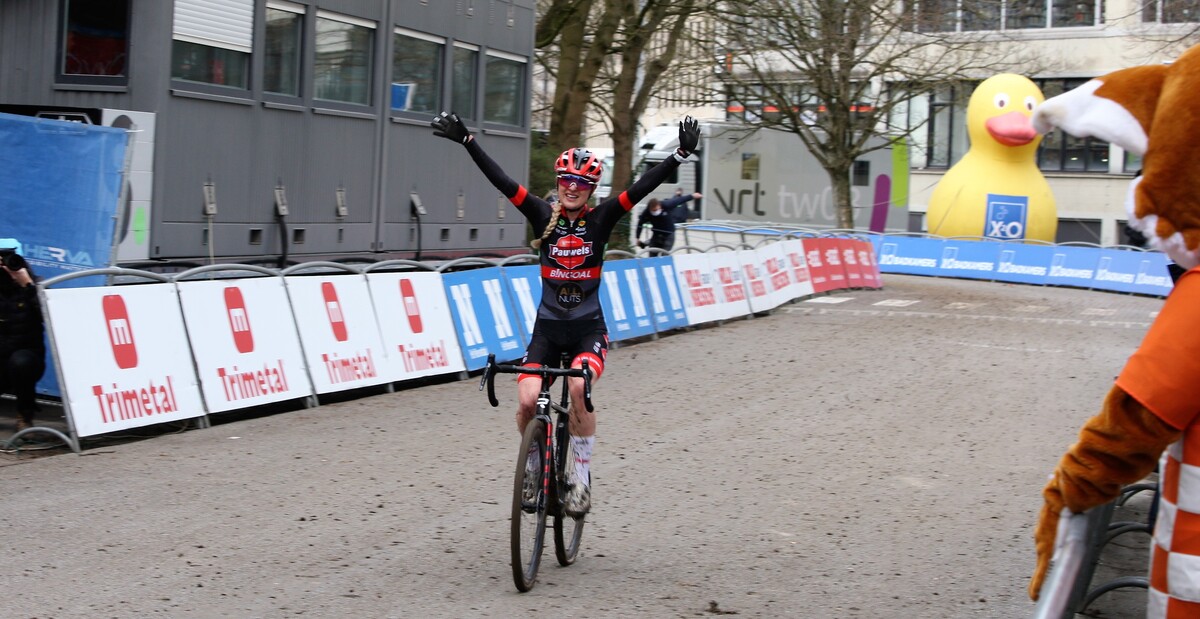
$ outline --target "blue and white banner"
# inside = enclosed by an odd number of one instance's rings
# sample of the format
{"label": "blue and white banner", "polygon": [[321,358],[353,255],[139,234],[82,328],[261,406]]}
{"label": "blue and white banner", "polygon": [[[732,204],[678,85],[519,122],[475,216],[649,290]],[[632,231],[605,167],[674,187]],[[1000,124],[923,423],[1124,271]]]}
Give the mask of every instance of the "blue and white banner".
{"label": "blue and white banner", "polygon": [[600,297],[610,340],[617,341],[656,333],[650,307],[645,296],[641,280],[642,274],[637,260],[605,261],[601,276],[602,280]]}
{"label": "blue and white banner", "polygon": [[943,239],[922,237],[898,237],[885,237],[880,244],[878,261],[881,271],[886,272],[933,276],[941,274],[939,262],[942,257]]}
{"label": "blue and white banner", "polygon": [[1000,246],[996,275],[997,280],[1002,281],[1040,285],[1045,284],[1054,251],[1054,247],[1047,245],[1007,243]]}
{"label": "blue and white banner", "polygon": [[471,370],[482,369],[486,364],[488,354],[495,354],[498,362],[511,362],[521,358],[528,342],[523,338],[518,327],[518,318],[504,291],[504,277],[499,268],[484,268],[443,274],[443,282],[467,368]]}
{"label": "blue and white banner", "polygon": [[[16,239],[21,245],[21,253],[38,279],[47,279],[67,273],[110,266],[115,244],[116,215],[125,166],[128,135],[127,130],[79,123],[0,113],[0,188],[0,211],[5,215],[0,237]],[[59,396],[60,391],[55,372],[47,371],[37,386],[38,393]],[[55,287],[68,288],[104,285],[103,276],[69,279]],[[47,346],[47,367],[53,367],[51,347]]]}
{"label": "blue and white banner", "polygon": [[675,266],[672,258],[663,256],[659,257],[637,259],[642,269],[643,279],[648,296],[656,330],[660,332],[675,328],[688,326],[686,310],[676,277]]}
{"label": "blue and white banner", "polygon": [[939,266],[942,276],[978,279],[994,279],[999,253],[1000,243],[985,241],[971,241],[948,239],[943,242]]}
{"label": "blue and white banner", "polygon": [[1056,246],[1052,252],[1046,284],[1052,285],[1091,288],[1095,277],[1096,270],[1102,250],[1096,247],[1068,246]]}
{"label": "blue and white banner", "polygon": [[514,306],[514,311],[519,318],[519,324],[522,330],[523,340],[527,344],[530,340],[541,298],[541,290],[540,267],[536,264],[519,266],[506,266],[500,268],[508,287],[509,296]]}
{"label": "blue and white banner", "polygon": [[979,241],[929,237],[885,236],[874,240],[878,249],[880,270],[885,272],[947,277],[968,278],[1030,284],[1063,286],[1159,296],[1166,296],[1174,286],[1167,270],[1168,259],[1160,252],[1078,245],[1053,245],[985,240]]}

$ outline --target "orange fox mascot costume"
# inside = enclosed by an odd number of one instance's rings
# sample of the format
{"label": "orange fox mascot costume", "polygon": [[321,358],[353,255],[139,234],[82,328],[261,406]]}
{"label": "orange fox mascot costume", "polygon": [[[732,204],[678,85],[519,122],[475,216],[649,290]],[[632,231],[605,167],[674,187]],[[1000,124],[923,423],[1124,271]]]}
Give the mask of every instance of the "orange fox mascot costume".
{"label": "orange fox mascot costume", "polygon": [[1095,79],[1074,90],[1046,101],[1035,112],[1033,122],[1042,133],[1056,127],[1076,136],[1095,136],[1143,156],[1143,175],[1133,182],[1127,203],[1130,223],[1185,269],[1139,347],[1126,364],[1096,415],[1085,423],[1076,442],[1061,459],[1043,494],[1045,501],[1035,532],[1037,564],[1028,592],[1036,600],[1050,563],[1062,509],[1077,513],[1113,500],[1124,486],[1148,475],[1161,458],[1159,508],[1153,539],[1147,618],[1200,617],[1200,269],[1195,268],[1200,262],[1200,184],[1200,152],[1200,46],[1194,46],[1170,64],[1127,68]]}

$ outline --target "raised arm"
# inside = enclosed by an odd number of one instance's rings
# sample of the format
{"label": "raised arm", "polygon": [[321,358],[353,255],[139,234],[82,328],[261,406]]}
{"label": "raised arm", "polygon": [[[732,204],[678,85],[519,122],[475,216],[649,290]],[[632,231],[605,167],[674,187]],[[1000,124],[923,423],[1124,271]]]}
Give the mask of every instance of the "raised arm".
{"label": "raised arm", "polygon": [[431,123],[435,135],[463,144],[471,158],[489,181],[496,188],[528,217],[533,218],[549,211],[549,206],[542,200],[530,194],[526,188],[506,174],[496,161],[488,155],[470,133],[459,117],[453,113],[442,112]]}
{"label": "raised arm", "polygon": [[632,185],[616,197],[605,201],[605,205],[614,200],[619,201],[621,207],[627,211],[644,198],[657,187],[697,148],[700,132],[698,121],[687,115],[679,124],[679,141],[680,145],[675,154],[667,158],[649,170]]}

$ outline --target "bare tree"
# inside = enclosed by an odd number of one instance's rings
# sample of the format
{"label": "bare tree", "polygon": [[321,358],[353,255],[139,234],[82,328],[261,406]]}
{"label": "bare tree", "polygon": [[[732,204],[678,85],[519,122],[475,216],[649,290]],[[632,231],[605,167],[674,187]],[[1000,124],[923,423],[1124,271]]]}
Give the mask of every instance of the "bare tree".
{"label": "bare tree", "polygon": [[[806,146],[829,176],[840,228],[854,228],[850,174],[855,159],[887,145],[879,136],[900,138],[918,127],[889,127],[889,119],[932,90],[967,79],[976,79],[1019,65],[1027,69],[1031,61],[1011,52],[1001,57],[996,34],[954,32],[955,5],[931,0],[923,3],[905,3],[910,9],[902,12],[900,4],[884,0],[757,0],[753,2],[727,2],[719,16],[721,27],[715,44],[720,53],[719,79],[730,107],[745,110],[745,121],[754,128],[792,132]],[[946,27],[947,12],[938,9],[949,6],[950,28]],[[964,5],[963,20],[972,16]]]}
{"label": "bare tree", "polygon": [[674,60],[687,24],[697,16],[702,0],[542,0],[537,28],[536,41],[539,66],[554,78],[554,94],[550,102],[548,149],[564,149],[582,143],[584,120],[589,112],[605,119],[610,129],[615,153],[613,187],[622,187],[629,183],[632,175],[634,144],[638,120],[644,112],[661,77]]}

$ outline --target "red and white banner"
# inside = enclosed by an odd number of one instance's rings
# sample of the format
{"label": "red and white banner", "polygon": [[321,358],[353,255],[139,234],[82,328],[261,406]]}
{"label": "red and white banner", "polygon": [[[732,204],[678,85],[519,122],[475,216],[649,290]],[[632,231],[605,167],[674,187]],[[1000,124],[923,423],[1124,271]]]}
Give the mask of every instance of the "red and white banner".
{"label": "red and white banner", "polygon": [[149,284],[135,286],[50,289],[44,291],[56,356],[61,372],[61,384],[65,407],[77,435],[82,437],[203,416],[205,412],[175,286],[170,284]]}
{"label": "red and white banner", "polygon": [[879,266],[875,258],[874,246],[870,240],[858,240],[856,247],[858,257],[858,261],[863,273],[863,287],[878,289],[882,287],[882,283]]}
{"label": "red and white banner", "polygon": [[177,282],[180,299],[207,408],[211,412],[219,412],[310,396],[313,392],[283,279],[278,277]]}
{"label": "red and white banner", "polygon": [[[744,255],[743,269],[747,274],[748,287],[751,292],[750,300],[752,311],[759,312],[775,308],[795,298],[791,273],[787,267],[783,243],[776,242],[761,246],[753,252],[738,252]],[[761,283],[756,285],[755,278]]]}
{"label": "red and white banner", "polygon": [[417,273],[370,273],[367,279],[383,341],[394,370],[399,370],[400,375],[391,380],[400,380],[463,371],[465,367],[440,273],[421,272]]}
{"label": "red and white banner", "polygon": [[684,299],[688,321],[690,325],[742,316],[748,313],[749,309],[737,254],[733,252],[712,252],[701,254],[685,254],[672,257],[680,289]]}
{"label": "red and white banner", "polygon": [[785,268],[789,270],[792,281],[791,299],[814,295],[814,287],[812,275],[808,267],[804,245],[800,239],[792,238],[781,243],[786,261]]}
{"label": "red and white banner", "polygon": [[863,287],[862,269],[857,252],[859,240],[851,238],[833,238],[839,253],[840,260],[844,268],[845,276],[845,283],[844,287],[851,288],[859,288]]}
{"label": "red and white banner", "polygon": [[313,386],[318,394],[364,387],[398,380],[398,372],[388,366],[389,362],[376,320],[365,275],[303,276],[291,275],[284,278]]}

